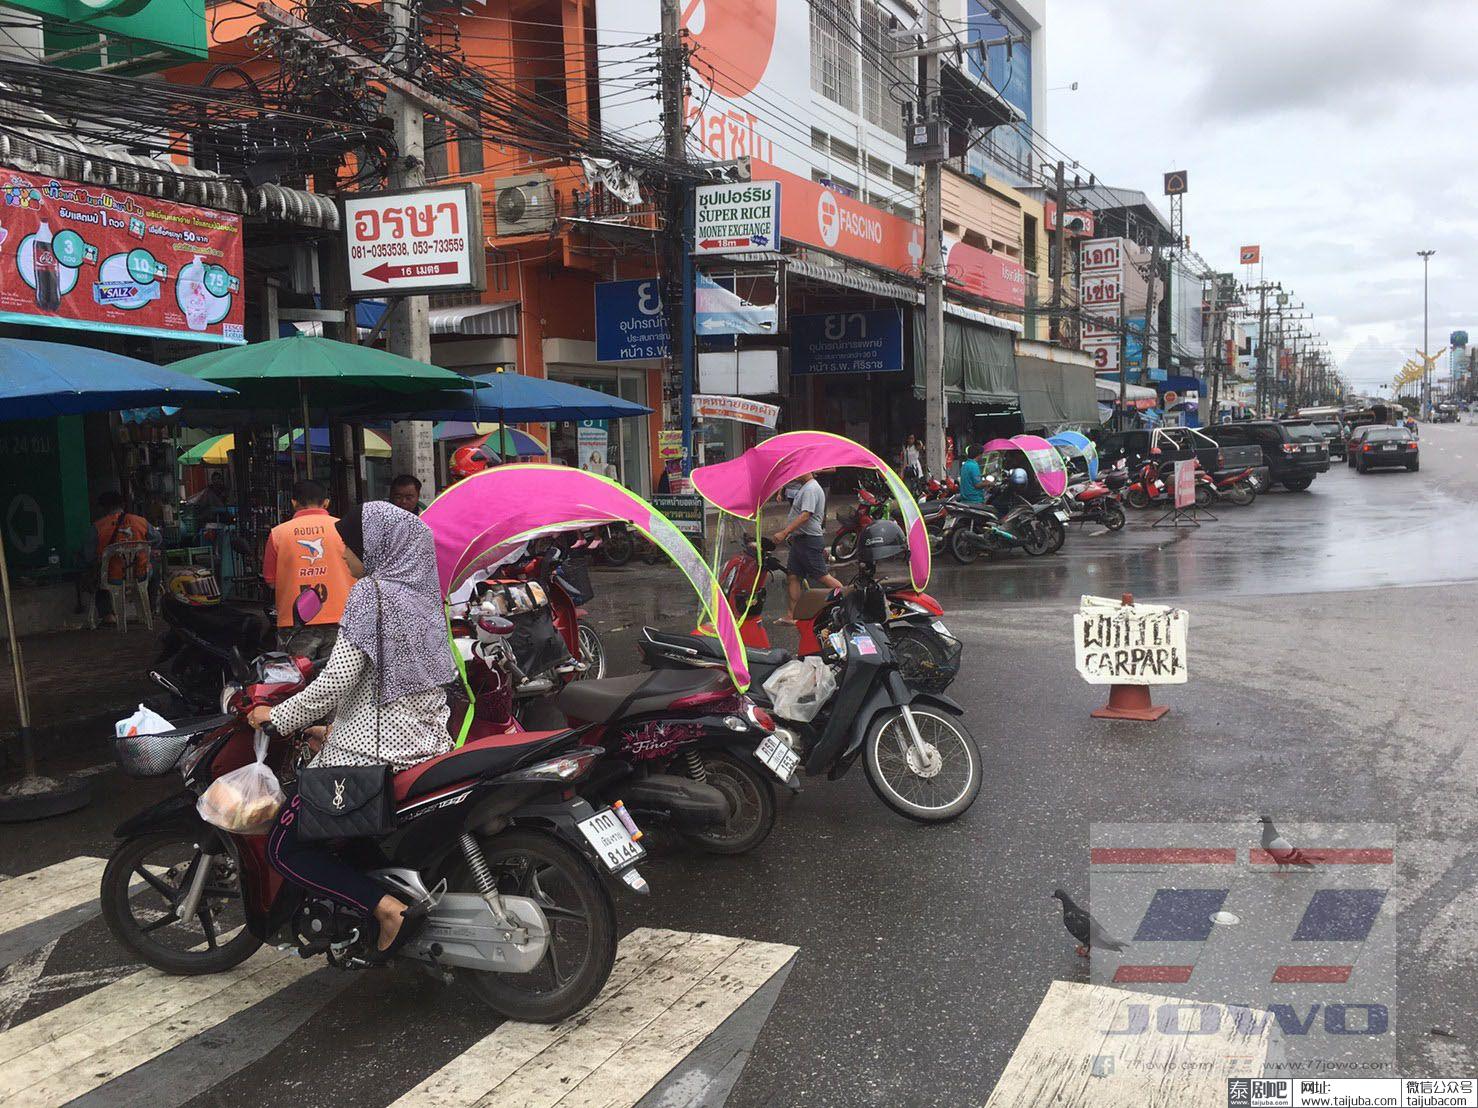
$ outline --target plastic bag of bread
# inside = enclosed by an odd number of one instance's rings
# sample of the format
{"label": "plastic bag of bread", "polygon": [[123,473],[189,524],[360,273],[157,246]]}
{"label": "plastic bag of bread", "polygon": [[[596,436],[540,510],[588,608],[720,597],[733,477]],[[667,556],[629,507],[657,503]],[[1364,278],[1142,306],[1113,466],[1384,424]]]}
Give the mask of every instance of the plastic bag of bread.
{"label": "plastic bag of bread", "polygon": [[267,746],[267,737],[258,731],[255,742],[256,761],[225,774],[213,781],[197,801],[197,811],[206,822],[227,832],[250,835],[268,833],[285,799],[275,774],[264,763]]}

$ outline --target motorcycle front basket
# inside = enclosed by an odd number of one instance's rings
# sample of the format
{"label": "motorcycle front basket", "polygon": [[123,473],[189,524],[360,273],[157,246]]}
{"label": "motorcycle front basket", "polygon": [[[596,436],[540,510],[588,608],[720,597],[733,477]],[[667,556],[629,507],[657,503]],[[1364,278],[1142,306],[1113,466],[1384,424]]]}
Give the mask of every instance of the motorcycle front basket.
{"label": "motorcycle front basket", "polygon": [[961,668],[962,644],[958,639],[944,635],[935,635],[928,650],[899,649],[895,642],[895,652],[900,676],[913,688],[926,692],[942,693],[950,686]]}
{"label": "motorcycle front basket", "polygon": [[125,774],[136,777],[151,777],[166,774],[177,766],[192,740],[233,721],[233,716],[216,716],[188,723],[171,731],[148,734],[116,736],[113,741],[113,752],[118,765]]}

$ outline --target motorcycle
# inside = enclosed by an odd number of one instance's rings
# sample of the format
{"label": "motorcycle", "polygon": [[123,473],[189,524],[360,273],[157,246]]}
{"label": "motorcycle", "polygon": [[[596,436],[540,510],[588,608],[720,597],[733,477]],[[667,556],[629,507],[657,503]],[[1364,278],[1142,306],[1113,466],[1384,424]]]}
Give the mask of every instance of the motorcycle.
{"label": "motorcycle", "polygon": [[1211,490],[1215,499],[1225,500],[1234,505],[1247,506],[1253,503],[1257,494],[1257,480],[1253,470],[1249,468],[1236,473],[1228,474],[1220,478],[1211,478]]}
{"label": "motorcycle", "polygon": [[858,502],[855,507],[837,512],[839,529],[832,541],[830,550],[832,561],[848,561],[856,555],[859,535],[877,519],[888,515],[888,502],[865,487],[859,487],[858,492]]}
{"label": "motorcycle", "polygon": [[[811,721],[784,721],[797,744],[795,751],[806,774],[839,778],[861,757],[872,789],[889,808],[918,822],[944,822],[958,817],[972,805],[982,783],[981,755],[975,741],[959,720],[964,711],[949,697],[912,686],[903,677],[887,624],[889,598],[870,561],[863,561],[856,580],[839,595],[813,589],[796,608],[797,620],[812,620],[822,658],[838,674],[837,690]],[[657,671],[722,667],[722,652],[710,638],[671,634],[645,627],[638,645],[645,661]],[[752,650],[747,653],[757,690],[755,699],[772,707],[762,685],[793,657],[784,650]],[[904,549],[900,530],[896,548]]]}
{"label": "motorcycle", "polygon": [[945,546],[956,561],[964,565],[973,564],[982,553],[992,557],[1008,550],[1021,549],[1030,556],[1040,556],[1049,552],[1054,536],[1031,504],[1023,502],[1015,506],[1003,516],[989,503],[953,501],[946,507],[948,517],[945,527]]}
{"label": "motorcycle", "polygon": [[[1148,508],[1152,504],[1174,504],[1174,490],[1172,482],[1168,478],[1171,472],[1171,463],[1162,464],[1154,459],[1147,459],[1140,467],[1135,480],[1128,485],[1125,492],[1125,502],[1131,507],[1138,509]],[[1208,508],[1214,498],[1209,478],[1198,466],[1195,490],[1195,507]]]}
{"label": "motorcycle", "polygon": [[222,691],[231,680],[234,652],[238,650],[250,658],[269,649],[275,628],[263,605],[245,601],[223,600],[208,604],[192,603],[166,591],[161,600],[161,614],[167,626],[149,678],[179,700],[188,712],[199,714],[221,710]]}
{"label": "motorcycle", "polygon": [[[790,776],[756,760],[753,752],[777,730],[772,717],[735,689],[727,673],[644,673],[633,676],[574,682],[561,689],[552,701],[588,745],[598,745],[604,753],[586,789],[593,798],[621,799],[637,816],[671,826],[690,844],[713,854],[740,854],[756,848],[772,831],[779,805],[775,778],[787,783]],[[467,613],[476,635],[468,672],[476,697],[475,712],[485,726],[515,733],[521,726],[503,692],[520,671],[510,638],[515,626],[494,608],[475,605]]]}
{"label": "motorcycle", "polygon": [[[643,894],[648,888],[635,866],[645,854],[636,824],[618,804],[597,810],[577,793],[602,756],[598,747],[580,747],[574,731],[478,735],[461,747],[400,772],[393,778],[398,827],[378,841],[353,840],[346,849],[363,850],[365,872],[390,895],[429,908],[422,928],[396,955],[448,983],[461,979],[493,1010],[510,1019],[554,1023],[585,1007],[604,985],[614,961],[617,935],[614,904],[602,873]],[[270,942],[350,971],[368,965],[375,940],[362,919],[329,899],[284,881],[266,860],[267,835],[221,831],[199,817],[196,800],[216,778],[253,762],[258,744],[265,746],[265,763],[284,780],[302,757],[301,745],[268,729],[255,734],[245,720],[254,706],[279,703],[303,687],[313,671],[307,660],[267,654],[241,671],[223,713],[159,734],[115,738],[115,756],[126,774],[158,777],[179,768],[182,790],[122,822],[101,885],[101,912],[114,938],[146,963],[169,974],[224,973]]]}
{"label": "motorcycle", "polygon": [[1127,519],[1124,509],[1118,498],[1104,481],[1090,481],[1069,488],[1065,506],[1072,522],[1100,524],[1110,531],[1118,531],[1124,527]]}

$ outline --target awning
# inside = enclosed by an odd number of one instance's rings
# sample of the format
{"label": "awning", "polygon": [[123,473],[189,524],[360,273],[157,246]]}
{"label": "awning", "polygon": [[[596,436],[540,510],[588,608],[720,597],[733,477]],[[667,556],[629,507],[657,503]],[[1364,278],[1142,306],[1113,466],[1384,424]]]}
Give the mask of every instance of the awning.
{"label": "awning", "polygon": [[[944,329],[943,374],[945,399],[951,403],[1014,403],[1019,399],[1012,337],[998,330],[968,322],[946,319]],[[915,379],[914,391],[917,396],[925,395],[922,375],[924,338],[922,313],[915,312],[913,326]]]}
{"label": "awning", "polygon": [[[431,309],[428,314],[430,335],[513,336],[518,335],[518,323],[521,307],[519,302],[495,304],[471,304]],[[369,335],[383,310],[383,302],[358,301],[357,314],[361,338]],[[282,325],[281,332],[287,335],[289,326],[306,335],[319,336],[323,335],[323,323],[318,321],[301,321]],[[361,307],[367,304],[380,304],[380,311],[375,314],[373,320],[367,319]]]}
{"label": "awning", "polygon": [[[1142,408],[1154,407],[1158,402],[1158,395],[1154,389],[1127,383],[1124,387],[1124,394],[1129,407]],[[1120,395],[1120,382],[1107,379],[1097,379],[1096,386],[1098,398],[1102,401],[1116,404]]]}
{"label": "awning", "polygon": [[1092,367],[1017,352],[1016,368],[1024,425],[1029,428],[1045,427],[1072,422],[1097,423],[1097,399]]}

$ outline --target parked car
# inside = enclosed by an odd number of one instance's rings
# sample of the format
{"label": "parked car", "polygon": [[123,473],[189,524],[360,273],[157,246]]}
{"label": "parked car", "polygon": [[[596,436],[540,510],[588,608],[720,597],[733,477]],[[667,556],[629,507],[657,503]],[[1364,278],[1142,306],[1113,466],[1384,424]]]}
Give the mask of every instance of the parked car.
{"label": "parked car", "polygon": [[1306,490],[1318,474],[1329,471],[1329,452],[1321,434],[1300,428],[1299,437],[1287,426],[1271,419],[1216,424],[1204,429],[1204,433],[1224,448],[1247,446],[1259,446],[1271,482],[1280,484],[1289,491],[1298,492]]}
{"label": "parked car", "polygon": [[1218,480],[1252,468],[1259,490],[1268,487],[1270,476],[1259,447],[1253,444],[1223,445],[1207,435],[1203,429],[1170,427],[1121,431],[1104,431],[1094,436],[1103,467],[1112,466],[1122,457],[1131,473],[1135,472],[1156,448],[1161,452],[1156,459],[1161,464],[1194,457],[1201,468]]}
{"label": "parked car", "polygon": [[1417,471],[1420,467],[1418,440],[1404,428],[1376,426],[1371,428],[1362,436],[1355,462],[1357,473],[1366,473],[1375,468],[1402,466],[1410,471]]}
{"label": "parked car", "polygon": [[1342,460],[1346,457],[1344,430],[1337,418],[1329,417],[1305,418],[1301,417],[1294,420],[1284,420],[1286,426],[1311,426],[1322,435],[1327,446],[1331,462],[1337,459]]}

